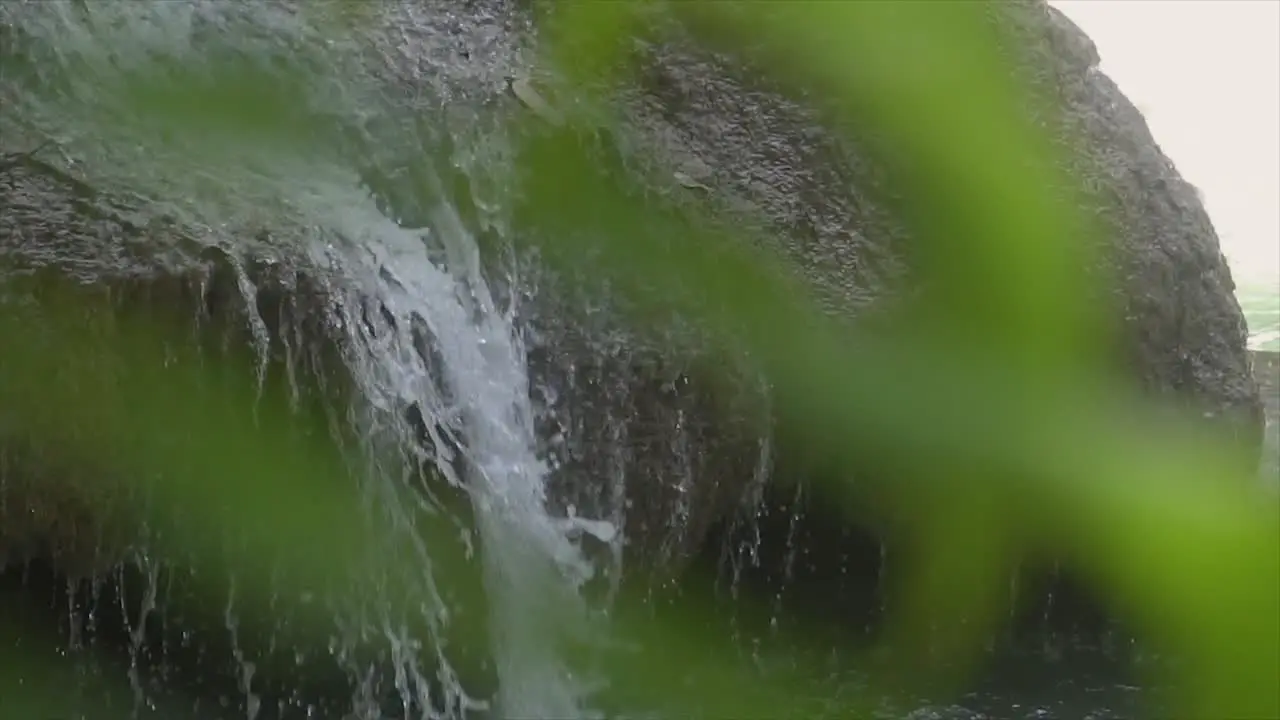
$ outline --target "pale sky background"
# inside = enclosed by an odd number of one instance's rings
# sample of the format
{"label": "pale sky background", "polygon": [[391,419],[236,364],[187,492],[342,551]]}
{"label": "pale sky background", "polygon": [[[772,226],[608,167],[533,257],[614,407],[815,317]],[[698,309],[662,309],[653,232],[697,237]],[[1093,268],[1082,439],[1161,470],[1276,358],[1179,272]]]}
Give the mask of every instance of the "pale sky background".
{"label": "pale sky background", "polygon": [[1185,179],[1200,188],[1238,286],[1276,290],[1280,285],[1280,0],[1049,0],[1093,38],[1101,58],[1101,67],[1143,113],[1158,144],[1176,165]]}

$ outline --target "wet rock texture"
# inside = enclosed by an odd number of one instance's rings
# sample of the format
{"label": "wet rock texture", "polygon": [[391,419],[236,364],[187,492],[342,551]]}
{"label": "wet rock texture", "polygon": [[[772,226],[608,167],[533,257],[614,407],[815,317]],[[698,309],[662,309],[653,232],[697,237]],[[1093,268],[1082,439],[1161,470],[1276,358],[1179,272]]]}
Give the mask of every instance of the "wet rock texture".
{"label": "wet rock texture", "polygon": [[[1111,235],[1098,276],[1116,279],[1109,284],[1119,337],[1119,367],[1149,392],[1187,408],[1244,446],[1245,463],[1256,457],[1262,433],[1262,408],[1246,350],[1246,327],[1217,237],[1198,195],[1159,148],[1140,113],[1099,67],[1099,57],[1091,40],[1064,16],[1038,0],[993,4],[991,13],[1018,71],[1055,110],[1042,123],[1069,152],[1067,170],[1087,189],[1085,212],[1100,217]],[[621,89],[618,100],[629,122],[628,139],[649,156],[632,164],[643,169],[657,157],[663,171],[651,173],[652,190],[699,203],[704,198],[678,179],[660,186],[673,172],[711,190],[712,203],[728,214],[763,224],[795,267],[810,279],[823,308],[836,315],[859,316],[891,306],[909,272],[904,258],[910,241],[898,222],[872,200],[873,190],[883,189],[877,168],[858,155],[858,139],[830,133],[812,104],[773,89],[744,59],[709,50],[674,23],[635,45],[641,71],[638,81]],[[722,466],[710,475],[678,483],[749,483],[745,468]],[[688,517],[688,512],[660,502],[635,523],[659,527],[665,517]],[[581,458],[606,458],[608,442],[583,435]],[[573,386],[565,404],[602,403],[589,386]],[[673,465],[656,474],[633,479],[661,485],[682,477]],[[715,519],[735,514],[734,493],[720,493],[724,506],[706,509]],[[698,391],[692,388],[666,402],[644,392],[641,396],[664,407]],[[682,524],[687,549],[696,548],[700,533]],[[573,365],[579,372],[599,359],[575,355]],[[752,445],[739,443],[736,456],[754,456]],[[586,463],[590,477],[602,477],[601,466]],[[647,432],[637,424],[632,436]]]}
{"label": "wet rock texture", "polygon": [[1112,275],[1120,280],[1114,290],[1123,321],[1123,341],[1133,373],[1151,393],[1172,395],[1211,418],[1218,418],[1249,448],[1259,447],[1263,412],[1246,351],[1247,327],[1234,293],[1235,286],[1214,229],[1195,188],[1183,179],[1155,141],[1143,117],[1114,82],[1098,69],[1098,53],[1084,32],[1063,15],[1041,2],[1010,4],[1009,15],[1014,37],[1025,38],[1031,61],[1027,64],[1036,83],[1061,99],[1063,136],[1080,139],[1073,169],[1092,191],[1098,203],[1090,209],[1107,219],[1116,242],[1110,253]]}
{"label": "wet rock texture", "polygon": [[[10,317],[30,319],[17,327],[39,326],[42,306],[73,293],[83,304],[82,337],[74,357],[57,355],[66,345],[51,345],[47,362],[69,382],[106,380],[98,368],[109,364],[116,318],[144,316],[180,330],[171,341],[196,345],[214,363],[230,348],[256,348],[260,332],[272,342],[261,362],[272,381],[301,381],[302,407],[314,412],[323,395],[348,393],[331,332],[324,323],[325,296],[312,276],[299,275],[286,264],[265,256],[249,267],[220,248],[199,242],[187,229],[113,193],[95,188],[32,155],[9,154],[0,164],[0,306]],[[125,558],[138,541],[140,490],[116,476],[105,457],[100,463],[50,441],[13,407],[0,408],[0,561],[43,558],[78,578],[103,572]],[[67,408],[67,428],[94,423],[93,407]],[[21,380],[0,354],[0,392],[10,392]],[[5,338],[4,342],[43,347],[49,337]],[[246,303],[245,283],[255,287],[253,307]]]}
{"label": "wet rock texture", "polygon": [[[1060,112],[1044,121],[1054,136],[1075,149],[1070,169],[1091,191],[1093,204],[1083,210],[1103,216],[1113,231],[1114,245],[1108,253],[1131,371],[1153,392],[1176,394],[1213,415],[1231,418],[1255,445],[1262,414],[1245,349],[1246,327],[1233,293],[1234,285],[1209,219],[1192,186],[1184,181],[1153,139],[1140,113],[1098,66],[1099,59],[1091,40],[1065,17],[1042,2],[1000,3],[992,15],[1007,37],[1019,71],[1058,106]],[[876,169],[860,161],[854,146],[823,131],[813,109],[768,90],[732,59],[699,50],[690,43],[650,47],[643,91],[636,101],[638,122],[675,160],[703,168],[702,181],[726,193],[746,198],[772,222],[788,252],[821,289],[822,296],[844,312],[855,312],[898,274],[903,238],[890,218],[872,204],[869,190],[877,186]]]}
{"label": "wet rock texture", "polygon": [[[1109,258],[1127,365],[1153,394],[1168,395],[1219,419],[1247,444],[1256,448],[1262,428],[1261,406],[1244,347],[1246,330],[1214,232],[1198,197],[1156,145],[1138,111],[1101,71],[1095,47],[1081,31],[1043,2],[1028,0],[993,6],[1021,72],[1060,107],[1048,127],[1075,147],[1071,168],[1093,191],[1094,208],[1115,231]],[[617,94],[628,120],[618,150],[662,169],[645,177],[669,197],[709,196],[729,217],[762,219],[787,256],[810,280],[827,311],[856,317],[889,304],[906,269],[902,256],[911,238],[870,197],[880,181],[877,168],[858,156],[857,140],[829,132],[811,104],[773,89],[744,60],[707,49],[677,26],[667,25],[661,39],[636,40],[641,76]],[[758,473],[757,431],[729,417],[688,374],[688,359],[673,358],[662,337],[645,342],[613,321],[584,317],[591,301],[545,281],[534,294],[528,322],[539,331],[533,344],[535,384],[549,388],[555,400],[542,402],[549,414],[577,408],[543,428],[560,437],[558,477],[565,503],[627,520],[638,556],[683,557],[699,545],[711,524],[737,510],[745,487]],[[455,8],[433,5],[397,8],[363,38],[371,47],[361,64],[332,59],[333,68],[373,67],[416,92],[414,108],[429,96],[437,107],[489,107],[503,93],[503,76],[517,73],[529,43],[531,20],[519,3],[481,2]],[[171,272],[186,249],[172,247],[173,231],[126,208],[104,208],[93,190],[69,176],[31,175],[16,161],[6,170],[5,206],[46,203],[41,215],[6,210],[0,246],[96,283],[105,271],[126,277]],[[473,156],[458,201],[477,202],[481,155]],[[625,478],[626,498],[602,488],[605,478]]]}

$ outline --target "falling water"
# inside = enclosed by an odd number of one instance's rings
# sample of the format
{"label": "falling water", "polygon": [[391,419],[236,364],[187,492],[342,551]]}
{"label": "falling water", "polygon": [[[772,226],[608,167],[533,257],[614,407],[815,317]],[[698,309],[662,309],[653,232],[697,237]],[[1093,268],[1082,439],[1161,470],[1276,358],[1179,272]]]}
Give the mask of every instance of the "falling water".
{"label": "falling water", "polygon": [[[536,456],[525,359],[510,309],[498,308],[480,270],[477,247],[451,206],[442,202],[433,209],[431,229],[408,231],[380,214],[372,203],[339,205],[324,203],[338,209],[332,220],[342,236],[355,240],[345,248],[328,248],[324,258],[355,284],[360,297],[376,299],[392,318],[385,337],[375,337],[353,316],[346,326],[361,329],[352,342],[367,349],[357,375],[372,404],[403,408],[416,403],[436,424],[431,433],[454,433],[463,475],[452,457],[440,457],[439,471],[454,483],[468,488],[475,510],[492,610],[495,657],[500,684],[498,703],[504,715],[540,717],[573,717],[580,709],[572,671],[561,662],[557,649],[565,628],[586,618],[578,590],[594,573],[574,542],[584,531],[609,543],[615,531],[611,523],[580,518],[555,519],[546,513],[545,464]],[[428,334],[443,377],[437,377],[415,344],[415,327]],[[445,267],[434,265],[430,258],[434,249],[450,260]]]}
{"label": "falling water", "polygon": [[[362,720],[381,717],[367,667],[352,652],[360,637],[384,638],[404,711],[439,709],[452,718],[487,704],[460,683],[440,638],[451,620],[431,555],[416,526],[416,511],[435,512],[428,488],[417,487],[413,470],[424,458],[445,482],[468,497],[474,513],[474,551],[482,564],[497,681],[496,710],[502,716],[571,718],[582,715],[587,682],[564,659],[563,647],[586,636],[587,609],[578,592],[595,572],[577,545],[585,534],[612,545],[618,533],[612,522],[580,516],[554,517],[547,510],[547,467],[537,454],[525,352],[516,325],[517,306],[495,302],[475,239],[428,166],[430,150],[420,146],[415,176],[430,181],[408,191],[423,196],[422,227],[407,227],[385,214],[360,177],[335,148],[209,133],[194,116],[191,130],[140,112],[112,94],[140,78],[173,92],[181,87],[162,84],[168,68],[183,67],[192,77],[219,81],[197,43],[232,43],[238,53],[272,55],[282,39],[316,32],[302,17],[275,5],[134,3],[126,4],[53,3],[12,8],[14,25],[36,40],[28,50],[46,65],[31,69],[50,93],[33,92],[20,113],[6,116],[9,138],[48,136],[71,169],[109,185],[122,185],[193,226],[208,228],[207,243],[224,247],[236,237],[267,237],[328,284],[331,324],[347,335],[342,352],[361,395],[349,415],[363,441],[371,522],[411,551],[420,569],[418,622],[392,613],[375,577],[369,580],[364,608],[337,620],[334,654],[353,680],[352,708]],[[380,97],[355,77],[348,86],[334,87],[334,78],[303,76],[310,90],[358,125],[377,120],[359,103]],[[261,707],[254,690],[254,659],[241,651],[235,593],[227,597],[225,613],[246,713],[253,720]],[[256,312],[255,287],[242,269],[238,279],[264,372],[271,339]],[[330,42],[331,53],[320,56],[338,75],[351,75],[350,48]],[[439,665],[434,683],[424,676],[423,651]],[[131,676],[140,706],[146,701],[134,667]],[[391,142],[357,129],[364,142]],[[465,543],[473,531],[455,518]],[[424,420],[419,426],[407,418],[411,408]],[[286,63],[316,62],[316,58],[286,58]],[[412,133],[408,146],[430,140]],[[140,619],[153,610],[154,594]],[[406,34],[400,42],[422,42]]]}

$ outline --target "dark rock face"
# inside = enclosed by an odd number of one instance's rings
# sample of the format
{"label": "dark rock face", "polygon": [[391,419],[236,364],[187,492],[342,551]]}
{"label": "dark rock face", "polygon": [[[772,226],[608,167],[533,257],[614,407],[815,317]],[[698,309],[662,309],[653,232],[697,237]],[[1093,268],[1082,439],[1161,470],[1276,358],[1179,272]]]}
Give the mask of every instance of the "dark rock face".
{"label": "dark rock face", "polygon": [[[1045,121],[1052,135],[1075,149],[1069,171],[1090,189],[1094,204],[1082,210],[1105,217],[1115,242],[1107,254],[1131,372],[1152,392],[1176,394],[1208,414],[1226,419],[1254,445],[1262,417],[1245,350],[1246,330],[1227,265],[1196,189],[1183,180],[1153,139],[1140,113],[1098,66],[1099,58],[1091,41],[1065,17],[1042,2],[1030,1],[995,5],[993,19],[1009,37],[1020,72],[1060,110]],[[815,110],[769,90],[736,60],[698,49],[688,38],[642,52],[647,61],[641,89],[631,101],[640,130],[677,162],[703,166],[703,182],[731,196],[742,197],[770,220],[784,247],[837,311],[851,313],[884,294],[885,284],[902,273],[896,260],[906,242],[892,220],[871,203],[867,189],[877,186],[876,170],[858,159],[855,145],[823,131]]]}
{"label": "dark rock face", "polygon": [[1234,293],[1235,286],[1215,232],[1196,188],[1182,179],[1171,161],[1160,149],[1139,111],[1098,67],[1099,57],[1090,39],[1065,16],[1041,2],[1010,4],[1008,13],[1017,37],[1024,38],[1033,82],[1060,101],[1062,137],[1078,138],[1073,171],[1092,191],[1097,204],[1085,209],[1106,218],[1116,243],[1109,253],[1111,275],[1119,280],[1114,291],[1123,322],[1122,339],[1131,373],[1153,394],[1171,396],[1211,419],[1255,454],[1261,438],[1262,410],[1246,351],[1247,327]]}
{"label": "dark rock face", "polygon": [[[161,703],[243,695],[234,656],[253,656],[262,671],[253,688],[263,704],[297,702],[326,717],[338,717],[350,699],[346,669],[305,626],[319,613],[321,623],[332,622],[332,609],[286,597],[270,615],[252,610],[253,600],[243,603],[239,638],[225,624],[239,569],[216,559],[152,543],[190,508],[165,505],[144,478],[126,477],[118,458],[87,456],[79,446],[60,443],[58,437],[95,424],[94,406],[68,408],[56,434],[7,402],[0,402],[0,590],[6,613],[26,594],[34,608],[51,602],[49,622],[110,664],[127,655],[145,677],[168,677]],[[38,353],[68,382],[111,382],[114,344],[116,326],[142,316],[173,332],[164,338],[171,348],[186,344],[210,368],[225,368],[236,384],[258,371],[259,407],[235,407],[247,423],[261,407],[287,397],[294,417],[327,422],[334,445],[348,443],[350,429],[337,422],[355,391],[331,312],[336,297],[317,269],[264,247],[242,256],[199,241],[190,230],[156,215],[154,207],[87,184],[33,156],[12,155],[0,162],[0,303],[5,329],[40,327],[43,309],[74,297],[79,316],[70,318],[83,333],[69,354],[67,344],[32,333],[4,341],[26,343],[24,358]],[[178,622],[131,632],[137,599],[156,592],[157,582],[164,587],[163,612]],[[8,352],[0,354],[0,398],[7,400],[25,377]],[[466,654],[452,659],[471,680],[484,674]],[[65,314],[52,336],[66,340]],[[168,389],[162,370],[152,367],[159,387]],[[355,537],[351,528],[334,528],[335,537]],[[74,708],[92,707],[92,701],[77,696]],[[426,465],[419,470],[429,483],[437,480]],[[464,523],[465,506],[448,504]],[[12,675],[0,679],[7,697]],[[222,379],[219,370],[208,373],[212,383]]]}
{"label": "dark rock face", "polygon": [[[1247,463],[1256,457],[1262,425],[1261,407],[1246,353],[1246,328],[1217,238],[1195,189],[1183,180],[1155,142],[1140,114],[1099,67],[1094,43],[1067,19],[1039,0],[993,4],[991,17],[1006,40],[1014,67],[1055,111],[1042,123],[1069,152],[1067,171],[1086,188],[1087,212],[1102,218],[1113,239],[1101,254],[1118,328],[1118,367],[1153,395],[1165,397],[1207,419],[1207,424],[1240,441]],[[901,282],[910,274],[905,257],[911,239],[867,191],[882,187],[881,173],[858,153],[857,137],[840,137],[828,130],[813,103],[780,92],[750,66],[750,59],[713,52],[677,23],[666,23],[653,33],[662,39],[636,42],[641,76],[620,88],[618,100],[628,121],[625,146],[642,148],[633,165],[643,170],[651,191],[676,203],[704,201],[669,178],[673,170],[685,173],[711,189],[711,203],[727,216],[754,224],[761,220],[789,260],[811,281],[822,306],[834,315],[859,317],[888,309],[910,287]],[[595,366],[598,360],[572,352],[545,381],[567,389],[566,405],[588,406],[602,397],[593,388],[568,384],[563,368]],[[748,468],[722,466],[694,482],[749,486]],[[609,458],[610,440],[584,435],[578,438],[582,458]],[[725,504],[707,510],[714,520],[733,516],[739,506],[731,493],[717,495]],[[750,438],[753,432],[741,418],[720,419],[721,432]],[[658,503],[647,517],[689,517],[677,505]],[[755,457],[753,443],[740,439],[731,443],[730,456]],[[663,354],[660,347],[639,354],[632,344],[623,366]],[[686,400],[662,400],[643,391],[639,396],[667,408]],[[587,477],[601,477],[602,467],[588,462]],[[699,534],[686,534],[685,548],[696,548]],[[651,482],[673,482],[672,467]],[[646,428],[633,426],[633,443]],[[551,331],[553,346],[565,337]],[[708,443],[704,451],[722,452]]]}
{"label": "dark rock face", "polygon": [[[0,284],[0,298],[6,313],[21,312],[16,306],[38,303],[43,278],[53,275],[55,284],[64,278],[122,296],[152,283],[169,285],[178,290],[197,287],[176,268],[158,269],[146,259],[163,252],[160,242],[148,242],[147,232],[96,190],[29,157],[13,155],[0,167],[0,269],[5,280],[26,279],[19,291],[16,282]],[[46,555],[74,577],[108,569],[120,560],[131,537],[115,523],[122,509],[116,499],[123,489],[93,468],[76,467],[77,463],[35,451],[24,437],[24,422],[10,410],[0,420],[0,450],[5,462],[0,474],[0,552],[16,562]],[[164,245],[175,236],[161,235]],[[195,318],[196,307],[188,304]]]}

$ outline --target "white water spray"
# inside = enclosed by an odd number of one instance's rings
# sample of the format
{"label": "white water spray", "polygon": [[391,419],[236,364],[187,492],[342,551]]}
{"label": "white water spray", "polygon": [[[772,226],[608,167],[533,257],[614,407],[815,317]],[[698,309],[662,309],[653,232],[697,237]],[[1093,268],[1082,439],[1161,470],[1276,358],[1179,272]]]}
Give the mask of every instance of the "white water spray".
{"label": "white water spray", "polygon": [[[463,477],[457,477],[456,463],[441,463],[441,474],[465,486],[473,502],[491,611],[493,648],[499,683],[498,709],[507,716],[568,718],[580,715],[582,685],[561,657],[562,642],[586,621],[586,606],[577,591],[594,573],[573,540],[584,531],[609,543],[616,531],[611,523],[580,518],[555,519],[546,512],[545,464],[537,457],[525,357],[510,314],[498,308],[481,273],[477,246],[451,207],[441,202],[433,209],[431,230],[404,230],[377,211],[370,199],[355,203],[349,195],[341,202],[322,202],[332,213],[332,227],[351,242],[344,248],[328,247],[317,261],[340,264],[339,272],[357,284],[356,292],[378,300],[394,321],[390,337],[366,356],[368,365],[357,373],[369,401],[393,407],[419,403],[424,416],[456,428]],[[417,317],[430,333],[443,377],[435,377],[414,345],[413,326]],[[433,250],[445,256],[445,268],[432,262]]]}

